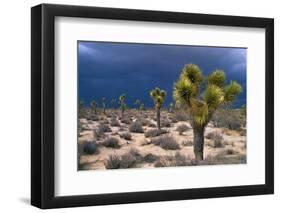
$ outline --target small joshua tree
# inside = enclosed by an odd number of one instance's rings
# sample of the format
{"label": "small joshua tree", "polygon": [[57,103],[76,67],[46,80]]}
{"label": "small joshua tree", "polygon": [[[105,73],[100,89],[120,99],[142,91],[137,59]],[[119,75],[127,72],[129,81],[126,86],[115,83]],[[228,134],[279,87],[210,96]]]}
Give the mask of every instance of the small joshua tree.
{"label": "small joshua tree", "polygon": [[126,94],[121,94],[119,98],[120,107],[121,111],[121,117],[123,118],[125,110],[126,110],[126,105],[125,101],[126,97]]}
{"label": "small joshua tree", "polygon": [[97,105],[98,105],[96,101],[94,99],[91,103],[91,108],[95,115],[96,113],[97,115]]}
{"label": "small joshua tree", "polygon": [[140,112],[141,115],[142,113],[145,109],[145,107],[143,103],[141,103],[139,108]]}
{"label": "small joshua tree", "polygon": [[106,114],[106,99],[104,96],[102,99],[103,113]]}
{"label": "small joshua tree", "polygon": [[174,98],[178,104],[185,107],[190,114],[191,118],[191,124],[193,128],[194,139],[193,139],[195,159],[199,160],[203,160],[204,138],[204,133],[206,125],[208,124],[213,114],[221,105],[225,104],[229,104],[233,102],[239,93],[243,92],[241,87],[236,81],[231,81],[229,85],[225,85],[225,75],[224,71],[220,70],[216,70],[210,74],[207,78],[206,87],[204,92],[200,95],[200,87],[203,82],[203,77],[202,72],[198,66],[194,64],[189,64],[184,67],[180,76],[178,80],[174,85],[174,90],[173,94]]}
{"label": "small joshua tree", "polygon": [[140,110],[140,106],[141,102],[139,99],[136,99],[134,103],[135,106],[136,104],[136,109],[139,110]]}
{"label": "small joshua tree", "polygon": [[79,117],[84,117],[86,115],[86,111],[84,106],[84,102],[85,101],[81,100],[79,102],[79,108],[78,106],[79,110]]}
{"label": "small joshua tree", "polygon": [[171,102],[169,105],[169,112],[172,113],[174,109],[174,104]]}
{"label": "small joshua tree", "polygon": [[166,92],[165,91],[160,89],[161,88],[156,87],[155,89],[151,90],[150,95],[154,102],[155,107],[156,111],[157,124],[157,128],[160,130],[161,129],[160,120],[160,111],[163,104],[166,96]]}
{"label": "small joshua tree", "polygon": [[111,103],[112,107],[115,109],[116,98],[112,98]]}

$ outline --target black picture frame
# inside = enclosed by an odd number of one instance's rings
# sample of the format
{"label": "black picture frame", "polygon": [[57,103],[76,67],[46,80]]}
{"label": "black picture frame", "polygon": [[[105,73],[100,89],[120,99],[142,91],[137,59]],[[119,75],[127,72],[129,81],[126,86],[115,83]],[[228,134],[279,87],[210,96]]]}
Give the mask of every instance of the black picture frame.
{"label": "black picture frame", "polygon": [[[123,9],[119,9],[96,7],[58,5],[48,4],[42,4],[31,8],[31,115],[31,204],[37,207],[45,209],[50,208],[70,207],[113,204],[132,203],[162,201],[205,198],[216,198],[220,197],[270,194],[274,193],[274,20],[269,18],[230,16],[186,13],[155,11]],[[54,43],[54,21],[57,16],[109,19],[154,22],[192,24],[226,26],[248,27],[253,28],[264,28],[266,33],[265,63],[266,107],[265,168],[265,184],[259,185],[233,186],[206,188],[153,191],[122,193],[65,196],[57,197],[54,194],[55,185],[54,156],[55,107],[54,62],[54,52],[55,48]]]}

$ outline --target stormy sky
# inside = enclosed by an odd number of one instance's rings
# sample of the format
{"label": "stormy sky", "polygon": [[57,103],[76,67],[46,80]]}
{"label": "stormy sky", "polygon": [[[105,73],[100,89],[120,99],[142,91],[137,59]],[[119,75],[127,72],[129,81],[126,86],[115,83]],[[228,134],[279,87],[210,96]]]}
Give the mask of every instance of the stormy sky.
{"label": "stormy sky", "polygon": [[94,99],[100,103],[102,96],[106,98],[110,108],[110,101],[114,98],[118,98],[123,93],[127,94],[126,102],[128,106],[132,107],[136,99],[140,99],[144,103],[146,107],[153,107],[153,102],[149,95],[150,90],[156,87],[159,87],[167,92],[167,96],[164,105],[166,106],[173,101],[172,94],[174,82],[178,79],[180,73],[185,64],[193,63],[198,65],[202,69],[204,76],[217,69],[221,69],[225,71],[228,83],[231,80],[235,80],[241,84],[243,88],[243,92],[234,103],[234,107],[239,107],[246,102],[246,82],[247,48],[214,47],[198,46],[176,45],[147,44],[102,42],[78,41],[78,71],[79,95],[78,99],[84,101],[86,105],[89,105],[90,101]]}

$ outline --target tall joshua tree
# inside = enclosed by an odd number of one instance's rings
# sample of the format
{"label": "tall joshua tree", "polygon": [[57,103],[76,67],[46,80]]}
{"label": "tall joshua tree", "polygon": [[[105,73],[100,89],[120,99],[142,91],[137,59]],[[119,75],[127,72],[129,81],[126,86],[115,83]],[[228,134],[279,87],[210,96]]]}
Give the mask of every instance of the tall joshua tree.
{"label": "tall joshua tree", "polygon": [[166,96],[166,92],[165,91],[160,89],[161,88],[156,87],[155,89],[151,90],[150,95],[154,102],[155,107],[156,111],[157,124],[157,128],[160,130],[161,129],[160,120],[160,111],[163,104]]}
{"label": "tall joshua tree", "polygon": [[97,115],[97,103],[94,99],[91,103],[91,108],[95,115],[96,113]]}
{"label": "tall joshua tree", "polygon": [[225,75],[224,71],[220,70],[216,70],[207,76],[206,81],[206,87],[203,93],[200,93],[200,87],[203,82],[203,77],[202,72],[198,66],[194,64],[189,64],[184,67],[180,76],[178,80],[174,85],[173,97],[179,105],[184,106],[191,115],[191,124],[193,128],[194,140],[193,138],[194,146],[194,152],[196,160],[203,160],[204,138],[204,134],[205,128],[209,122],[213,114],[221,105],[225,104],[229,104],[233,102],[239,93],[243,92],[241,87],[237,82],[231,81],[229,85],[225,85]]}
{"label": "tall joshua tree", "polygon": [[106,98],[104,96],[102,99],[103,113],[106,114],[106,110],[105,112],[106,108]]}
{"label": "tall joshua tree", "polygon": [[125,110],[126,110],[126,105],[125,101],[126,97],[126,93],[125,95],[124,93],[120,95],[119,100],[121,112],[121,117],[123,118]]}

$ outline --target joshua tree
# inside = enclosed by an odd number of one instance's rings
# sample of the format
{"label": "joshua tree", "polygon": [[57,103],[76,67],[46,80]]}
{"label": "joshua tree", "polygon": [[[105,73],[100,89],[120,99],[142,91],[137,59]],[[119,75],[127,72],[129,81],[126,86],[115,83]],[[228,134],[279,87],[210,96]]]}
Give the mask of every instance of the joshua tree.
{"label": "joshua tree", "polygon": [[169,111],[170,113],[173,112],[174,106],[175,105],[171,102],[169,105]]}
{"label": "joshua tree", "polygon": [[79,108],[78,106],[79,110],[79,117],[84,117],[86,115],[86,111],[84,106],[84,102],[85,101],[81,100],[79,102]]}
{"label": "joshua tree", "polygon": [[121,116],[123,119],[124,111],[126,110],[126,106],[125,102],[126,94],[125,95],[124,93],[120,95],[119,100],[121,112]]}
{"label": "joshua tree", "polygon": [[98,105],[96,101],[94,99],[91,103],[91,107],[93,112],[96,114],[97,114],[97,105]]}
{"label": "joshua tree", "polygon": [[139,108],[141,115],[142,113],[145,109],[145,107],[143,103],[141,103]]}
{"label": "joshua tree", "polygon": [[136,105],[136,109],[139,110],[140,110],[140,106],[141,102],[139,99],[136,99],[134,105]]}
{"label": "joshua tree", "polygon": [[114,98],[112,98],[111,103],[112,107],[115,108],[116,99]]}
{"label": "joshua tree", "polygon": [[154,102],[155,107],[156,111],[157,123],[157,127],[160,131],[161,128],[160,121],[160,110],[162,106],[166,96],[166,92],[165,91],[160,89],[161,88],[156,87],[155,89],[151,90],[150,95]]}
{"label": "joshua tree", "polygon": [[184,67],[180,76],[178,80],[174,85],[174,90],[173,94],[174,98],[179,105],[185,106],[191,117],[191,124],[193,128],[194,139],[194,152],[196,160],[203,160],[204,138],[204,134],[205,128],[211,118],[213,114],[221,105],[225,104],[229,104],[233,102],[238,94],[242,92],[241,86],[235,81],[231,81],[229,85],[225,85],[225,75],[224,71],[220,70],[215,70],[207,77],[206,82],[206,87],[204,92],[200,95],[200,87],[203,82],[203,77],[202,72],[198,66],[194,64],[189,64]]}
{"label": "joshua tree", "polygon": [[102,99],[103,113],[106,114],[106,110],[105,112],[106,106],[106,98],[104,96]]}

